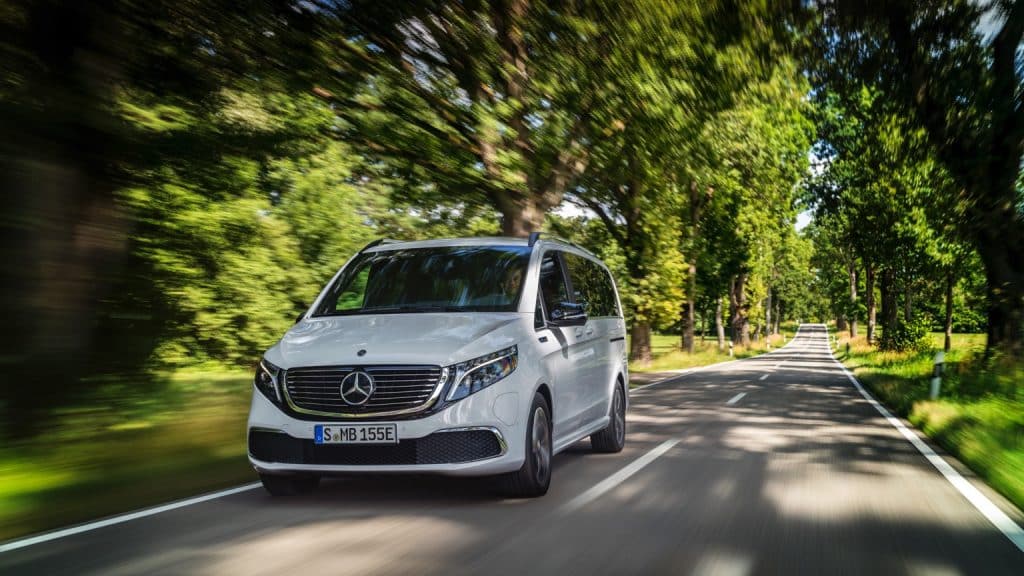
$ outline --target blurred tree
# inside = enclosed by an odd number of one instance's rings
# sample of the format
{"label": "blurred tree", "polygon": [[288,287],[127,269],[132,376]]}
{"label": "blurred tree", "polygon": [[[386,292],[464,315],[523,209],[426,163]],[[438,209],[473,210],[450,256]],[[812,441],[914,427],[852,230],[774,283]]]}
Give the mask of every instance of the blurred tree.
{"label": "blurred tree", "polygon": [[[345,25],[326,46],[337,73],[322,80],[333,97],[335,81],[347,82],[350,74],[368,74],[369,96],[342,102],[338,112],[352,121],[370,145],[399,163],[405,161],[408,173],[422,175],[437,186],[412,190],[422,199],[450,201],[453,193],[471,204],[489,203],[501,212],[503,234],[520,237],[540,228],[545,213],[558,205],[573,179],[586,167],[588,153],[584,141],[590,105],[599,92],[587,68],[612,28],[596,26],[581,14],[577,3],[544,4],[525,0],[487,2],[441,3],[360,1],[320,6]],[[365,116],[364,111],[387,112],[389,116]]]}
{"label": "blurred tree", "polygon": [[118,0],[72,3],[29,0],[5,4],[0,13],[0,127],[0,174],[9,199],[7,215],[0,224],[0,250],[7,264],[2,275],[2,311],[15,327],[3,337],[7,375],[2,402],[10,432],[31,433],[40,410],[70,399],[81,390],[78,381],[95,355],[100,302],[107,298],[125,260],[132,221],[117,201],[117,190],[139,184],[160,167],[176,163],[198,173],[225,156],[256,157],[296,136],[296,126],[269,122],[270,130],[249,131],[245,117],[225,117],[207,125],[213,112],[240,109],[229,104],[240,95],[237,86],[293,90],[304,85],[300,71],[309,69],[311,13],[295,2],[264,0],[237,2],[130,2]]}

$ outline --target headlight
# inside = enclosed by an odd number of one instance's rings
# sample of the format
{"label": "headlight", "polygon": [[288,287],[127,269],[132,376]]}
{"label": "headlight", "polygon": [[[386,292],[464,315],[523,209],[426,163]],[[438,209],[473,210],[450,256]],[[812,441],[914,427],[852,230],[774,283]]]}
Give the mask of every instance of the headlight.
{"label": "headlight", "polygon": [[254,383],[257,389],[273,402],[280,404],[282,400],[279,385],[279,378],[283,371],[278,367],[264,359],[260,362],[255,376]]}
{"label": "headlight", "polygon": [[518,360],[518,353],[516,345],[508,348],[455,365],[451,371],[454,375],[454,384],[446,400],[451,401],[458,400],[489,386],[501,380],[513,372],[517,366]]}

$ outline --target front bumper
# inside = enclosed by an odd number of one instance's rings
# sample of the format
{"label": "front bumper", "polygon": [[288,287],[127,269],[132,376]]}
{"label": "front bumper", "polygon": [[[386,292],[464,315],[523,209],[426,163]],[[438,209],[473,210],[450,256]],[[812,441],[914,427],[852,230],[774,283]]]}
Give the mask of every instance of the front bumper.
{"label": "front bumper", "polygon": [[254,389],[248,427],[250,462],[258,472],[284,474],[292,473],[343,474],[366,473],[433,473],[470,476],[499,474],[519,469],[524,461],[525,447],[525,424],[520,416],[528,410],[520,406],[523,397],[513,376],[419,420],[359,419],[359,424],[393,423],[397,426],[399,445],[316,445],[313,441],[315,424],[339,424],[338,420],[310,421],[297,419],[285,413]]}

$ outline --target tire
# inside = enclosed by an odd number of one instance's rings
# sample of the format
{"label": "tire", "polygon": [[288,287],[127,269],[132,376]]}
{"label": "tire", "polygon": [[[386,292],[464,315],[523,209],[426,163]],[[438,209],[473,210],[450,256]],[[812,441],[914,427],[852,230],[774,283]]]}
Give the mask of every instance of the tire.
{"label": "tire", "polygon": [[625,395],[621,384],[617,383],[614,390],[610,414],[610,421],[607,427],[596,433],[591,435],[592,448],[595,452],[604,453],[617,453],[623,450],[625,443],[626,417],[625,410]]}
{"label": "tire", "polygon": [[548,491],[551,477],[552,442],[550,408],[545,398],[540,394],[536,394],[531,405],[526,431],[526,458],[520,470],[499,477],[501,491],[506,497],[521,498],[529,498],[542,496]]}
{"label": "tire", "polygon": [[316,475],[280,475],[266,474],[260,473],[260,478],[261,482],[268,493],[275,497],[285,496],[308,493],[316,489],[320,481],[320,477]]}

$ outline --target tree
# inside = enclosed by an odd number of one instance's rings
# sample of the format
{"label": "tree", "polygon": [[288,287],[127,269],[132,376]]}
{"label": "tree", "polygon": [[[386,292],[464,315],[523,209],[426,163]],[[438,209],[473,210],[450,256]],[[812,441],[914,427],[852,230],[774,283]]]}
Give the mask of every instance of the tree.
{"label": "tree", "polygon": [[[1021,72],[1018,55],[1024,29],[1024,2],[999,1],[979,4],[965,0],[949,3],[897,1],[869,5],[839,0],[821,4],[824,27],[820,40],[829,75],[840,80],[844,77],[877,85],[908,113],[907,117],[923,130],[936,155],[956,184],[956,201],[963,205],[969,224],[965,233],[984,263],[988,288],[988,348],[1014,354],[1022,353],[1024,319],[1024,221],[1019,183],[1024,139],[1024,107],[1021,102]],[[987,13],[997,25],[994,31],[986,37],[979,24]]]}
{"label": "tree", "polygon": [[767,310],[761,309],[762,302],[768,299],[774,280],[775,253],[779,238],[792,231],[797,195],[797,184],[804,176],[813,131],[805,100],[807,86],[798,73],[792,61],[782,60],[766,80],[750,85],[739,95],[736,106],[722,112],[704,126],[701,138],[710,159],[698,174],[699,181],[716,191],[706,211],[707,228],[715,234],[714,241],[705,245],[721,263],[719,273],[728,289],[733,342],[748,346],[751,318],[768,318]]}

